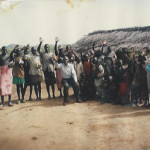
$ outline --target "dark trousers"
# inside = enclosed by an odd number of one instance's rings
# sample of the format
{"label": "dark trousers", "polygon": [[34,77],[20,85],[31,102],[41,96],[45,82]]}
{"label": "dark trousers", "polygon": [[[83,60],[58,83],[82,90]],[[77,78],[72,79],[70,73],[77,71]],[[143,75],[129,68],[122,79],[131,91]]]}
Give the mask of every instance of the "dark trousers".
{"label": "dark trousers", "polygon": [[148,88],[146,87],[141,87],[140,85],[140,91],[139,89],[140,93],[139,91],[140,97],[140,101],[142,101],[142,100],[146,103],[144,104],[149,104],[149,99]]}
{"label": "dark trousers", "polygon": [[62,83],[64,87],[64,102],[68,102],[68,91],[70,86],[73,88],[74,94],[77,102],[78,100],[79,102],[79,88],[75,83],[74,79],[73,78],[69,78],[67,79],[62,79]]}
{"label": "dark trousers", "polygon": [[139,86],[133,85],[131,85],[131,101],[133,104],[135,100],[136,105],[138,102],[139,97],[140,99],[140,90]]}

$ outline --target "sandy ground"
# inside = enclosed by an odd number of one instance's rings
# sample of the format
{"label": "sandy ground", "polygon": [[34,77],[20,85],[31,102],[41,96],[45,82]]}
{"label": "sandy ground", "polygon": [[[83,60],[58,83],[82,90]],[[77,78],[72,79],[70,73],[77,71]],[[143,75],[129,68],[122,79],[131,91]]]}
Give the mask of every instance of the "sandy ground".
{"label": "sandy ground", "polygon": [[[18,104],[16,104],[12,107],[5,106],[3,110],[0,111],[0,150],[4,149],[15,150],[44,150],[48,149],[59,150],[92,150],[96,149],[98,150],[102,149],[121,150],[139,150],[137,149],[145,150],[150,149],[150,110],[141,107],[139,108],[132,108],[129,106],[123,106],[107,104],[102,105],[98,102],[94,101],[90,101],[79,104],[80,103],[74,103],[74,99],[69,98],[71,102],[66,106],[62,106],[62,98],[47,100],[47,96],[44,83],[43,85],[42,92],[43,101],[35,101]],[[15,90],[15,86],[12,99],[15,104],[17,98]]]}

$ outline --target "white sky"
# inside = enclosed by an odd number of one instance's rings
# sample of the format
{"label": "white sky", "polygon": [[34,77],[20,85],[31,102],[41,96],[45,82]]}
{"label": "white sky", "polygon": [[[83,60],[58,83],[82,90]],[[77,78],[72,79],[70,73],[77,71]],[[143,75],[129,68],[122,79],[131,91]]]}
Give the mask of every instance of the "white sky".
{"label": "white sky", "polygon": [[29,43],[32,45],[39,44],[39,37],[44,37],[45,43],[54,44],[55,42],[55,37],[58,36],[60,40],[60,44],[70,44],[74,43],[85,35],[96,30],[111,29],[128,27],[141,26],[150,26],[150,0],[71,0],[74,6],[73,7],[64,0],[24,0],[15,6],[10,10],[0,8],[0,46],[7,45],[12,43],[16,43],[25,45]]}

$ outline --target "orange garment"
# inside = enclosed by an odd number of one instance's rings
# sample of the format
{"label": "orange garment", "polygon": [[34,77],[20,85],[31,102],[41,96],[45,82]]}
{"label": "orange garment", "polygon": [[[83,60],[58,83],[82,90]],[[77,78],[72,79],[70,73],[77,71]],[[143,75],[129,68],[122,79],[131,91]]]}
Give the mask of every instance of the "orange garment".
{"label": "orange garment", "polygon": [[90,76],[91,72],[91,65],[89,61],[85,61],[87,62],[84,62],[83,66],[84,72],[86,76]]}

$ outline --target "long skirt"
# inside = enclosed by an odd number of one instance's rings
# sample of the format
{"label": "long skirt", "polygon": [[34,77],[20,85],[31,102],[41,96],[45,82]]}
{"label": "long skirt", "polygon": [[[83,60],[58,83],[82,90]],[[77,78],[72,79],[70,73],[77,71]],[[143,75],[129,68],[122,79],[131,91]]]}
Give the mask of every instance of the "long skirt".
{"label": "long skirt", "polygon": [[57,69],[56,72],[56,76],[57,80],[56,81],[58,89],[62,88],[62,78],[60,70],[61,69]]}
{"label": "long skirt", "polygon": [[1,68],[0,66],[0,96],[11,95],[12,93],[12,77],[13,79],[12,74],[12,68],[10,68],[6,66],[2,66]]}

